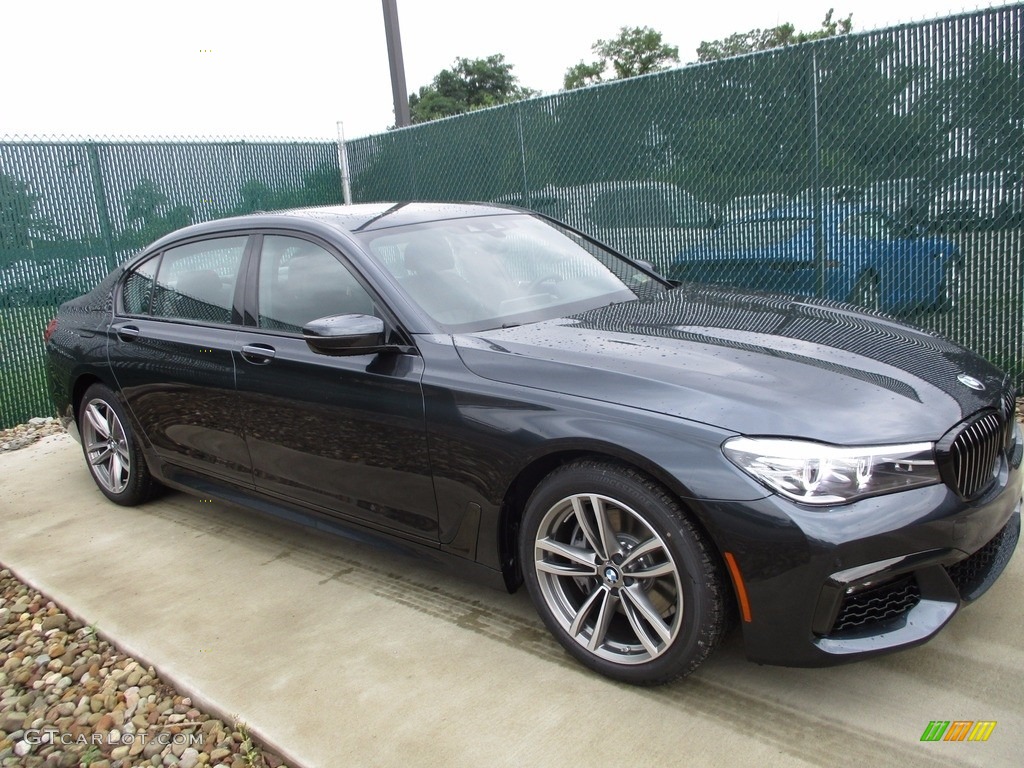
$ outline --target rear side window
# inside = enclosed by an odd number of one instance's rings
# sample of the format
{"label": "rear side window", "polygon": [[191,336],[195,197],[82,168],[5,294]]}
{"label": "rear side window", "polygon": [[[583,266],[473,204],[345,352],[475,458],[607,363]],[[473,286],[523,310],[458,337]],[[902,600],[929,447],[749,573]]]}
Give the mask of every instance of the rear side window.
{"label": "rear side window", "polygon": [[240,236],[203,241],[173,248],[165,252],[160,260],[157,275],[153,289],[152,314],[158,317],[190,320],[207,323],[226,324],[231,323],[234,291],[247,240],[247,236]]}

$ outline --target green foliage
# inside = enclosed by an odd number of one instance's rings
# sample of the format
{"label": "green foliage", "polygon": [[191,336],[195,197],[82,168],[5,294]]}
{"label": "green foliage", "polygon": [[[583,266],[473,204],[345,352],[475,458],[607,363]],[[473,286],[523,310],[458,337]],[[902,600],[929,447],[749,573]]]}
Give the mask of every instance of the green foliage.
{"label": "green foliage", "polygon": [[589,63],[581,61],[568,69],[564,77],[564,90],[570,90],[594,84],[603,81],[603,76],[606,66],[604,61],[600,61]]}
{"label": "green foliage", "polygon": [[40,198],[31,192],[28,184],[8,174],[0,173],[0,252],[30,248],[38,241],[52,238],[56,227],[37,214],[34,209]]}
{"label": "green foliage", "polygon": [[128,226],[115,237],[117,248],[129,250],[143,246],[165,234],[192,223],[194,219],[194,211],[191,206],[182,204],[168,207],[169,200],[152,180],[144,178],[130,191],[124,203],[125,217]]}
{"label": "green foliage", "polygon": [[[302,186],[288,186],[272,187],[260,179],[248,179],[239,190],[240,203],[232,207],[213,210],[213,218],[257,212],[340,203],[342,198],[340,174],[336,167],[326,165],[305,174]],[[184,203],[172,205],[168,197],[152,180],[143,178],[129,193],[123,203],[127,225],[114,239],[118,250],[133,250],[144,246],[164,235],[193,223],[196,219],[194,208]]]}
{"label": "green foliage", "polygon": [[678,47],[664,44],[661,33],[649,27],[621,27],[618,37],[608,40],[597,40],[591,49],[599,58],[591,63],[581,61],[567,70],[564,80],[564,89],[569,90],[601,82],[609,72],[614,76],[608,79],[623,79],[659,71],[679,62]]}
{"label": "green foliage", "polygon": [[822,23],[821,28],[812,32],[797,32],[793,24],[787,23],[768,29],[756,28],[744,33],[736,33],[726,38],[712,41],[703,41],[697,50],[698,61],[707,62],[801,43],[850,33],[852,29],[852,14],[843,19],[837,20],[833,19],[834,9],[829,9]]}
{"label": "green foliage", "polygon": [[451,69],[442,70],[433,80],[431,85],[421,87],[418,92],[411,95],[409,100],[412,123],[422,123],[483,108],[516,101],[534,95],[534,91],[519,84],[518,79],[512,72],[513,66],[506,62],[502,54],[495,54],[482,59],[457,58]]}
{"label": "green foliage", "polygon": [[340,174],[337,168],[324,166],[304,175],[302,187],[287,186],[272,188],[264,182],[256,179],[250,179],[243,184],[239,192],[241,202],[232,209],[225,211],[220,215],[239,215],[261,211],[283,210],[293,208],[341,203],[342,197]]}

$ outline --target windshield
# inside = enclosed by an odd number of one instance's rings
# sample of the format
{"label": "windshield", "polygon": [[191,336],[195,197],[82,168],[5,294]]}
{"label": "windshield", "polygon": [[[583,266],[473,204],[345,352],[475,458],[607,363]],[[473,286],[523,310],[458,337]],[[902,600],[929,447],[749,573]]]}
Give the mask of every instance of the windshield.
{"label": "windshield", "polygon": [[548,319],[652,295],[668,287],[626,260],[565,229],[529,215],[512,214],[446,220],[358,233],[367,250],[395,279],[402,289],[439,325],[451,332],[475,331]]}

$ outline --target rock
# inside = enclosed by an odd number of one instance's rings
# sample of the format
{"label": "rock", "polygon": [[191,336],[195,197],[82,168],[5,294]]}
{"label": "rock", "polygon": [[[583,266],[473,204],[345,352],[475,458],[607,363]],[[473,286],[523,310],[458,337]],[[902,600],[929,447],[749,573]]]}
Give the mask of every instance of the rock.
{"label": "rock", "polygon": [[113,761],[121,760],[129,756],[130,746],[126,745],[122,745],[112,749],[110,756]]}
{"label": "rock", "polygon": [[180,758],[179,764],[180,768],[195,768],[199,761],[199,753],[194,747],[189,747],[185,749]]}
{"label": "rock", "polygon": [[125,701],[125,707],[124,716],[130,719],[136,710],[140,702],[140,695],[137,688],[132,687],[125,691],[124,695]]}
{"label": "rock", "polygon": [[27,714],[23,712],[12,712],[5,713],[0,720],[0,729],[8,734],[18,730],[22,729]]}
{"label": "rock", "polygon": [[210,753],[210,757],[211,761],[215,762],[223,760],[231,755],[230,750],[222,748],[217,748]]}
{"label": "rock", "polygon": [[66,630],[69,620],[66,614],[59,613],[52,616],[49,616],[44,619],[42,623],[42,630],[45,632],[54,629],[59,629]]}
{"label": "rock", "polygon": [[146,744],[142,738],[135,738],[130,745],[129,756],[134,757],[138,755],[144,751]]}
{"label": "rock", "polygon": [[[142,754],[145,759],[151,759],[163,750],[164,745],[160,741],[155,738],[150,738],[145,741],[142,751]],[[140,738],[140,744],[142,741]]]}

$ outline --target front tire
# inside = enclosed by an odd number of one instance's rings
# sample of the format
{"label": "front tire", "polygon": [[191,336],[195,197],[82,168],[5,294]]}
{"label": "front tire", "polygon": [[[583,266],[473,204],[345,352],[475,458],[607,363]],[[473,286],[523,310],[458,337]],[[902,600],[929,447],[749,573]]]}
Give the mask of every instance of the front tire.
{"label": "front tire", "polygon": [[520,553],[526,587],[544,623],[569,653],[589,667],[613,679],[640,685],[662,684],[691,673],[717,645],[724,631],[726,611],[721,567],[709,543],[677,503],[660,485],[634,469],[593,461],[579,461],[556,470],[537,486],[526,507],[520,538]]}
{"label": "front tire", "polygon": [[88,388],[81,401],[78,417],[83,450],[93,481],[109,500],[124,506],[135,506],[147,500],[152,494],[155,484],[135,439],[125,413],[113,392],[103,384],[94,384]]}

